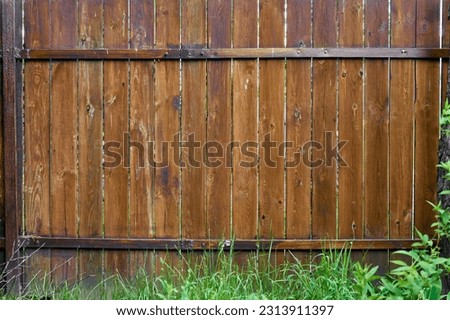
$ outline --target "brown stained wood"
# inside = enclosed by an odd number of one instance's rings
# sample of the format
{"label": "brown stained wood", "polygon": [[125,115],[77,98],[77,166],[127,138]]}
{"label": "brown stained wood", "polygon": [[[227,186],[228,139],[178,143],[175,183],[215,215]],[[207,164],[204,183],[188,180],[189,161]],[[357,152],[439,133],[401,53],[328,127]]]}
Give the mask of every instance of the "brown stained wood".
{"label": "brown stained wood", "polygon": [[24,266],[24,286],[32,287],[34,283],[34,285],[50,280],[51,264],[51,249],[39,249],[35,248],[26,250],[25,251],[23,256],[25,261]]}
{"label": "brown stained wood", "polygon": [[142,276],[144,272],[146,276],[152,279],[155,270],[154,261],[154,252],[149,250],[144,251],[140,250],[132,250],[129,252],[130,258],[130,268],[129,272],[130,274],[130,278],[140,275]]}
{"label": "brown stained wood", "polygon": [[62,249],[64,250],[56,249],[51,249],[51,277],[53,284],[57,286],[62,284],[66,282],[68,285],[73,284],[78,281],[77,274],[77,254],[78,254],[77,250],[72,250]]}
{"label": "brown stained wood", "polygon": [[[439,94],[440,90],[439,83],[439,62],[429,61],[416,61],[416,84],[415,123],[416,127],[415,138],[416,142],[415,157],[415,226],[420,232],[433,233],[431,225],[435,220],[435,214],[430,206],[426,201],[436,202],[437,194],[437,187],[436,183],[437,177],[436,166],[438,162],[437,154],[438,146],[439,118]],[[417,47],[434,46],[439,46],[439,10],[435,9],[439,7],[439,1],[432,0],[427,2],[417,1],[417,10],[416,43]]]}
{"label": "brown stained wood", "polygon": [[[78,194],[78,149],[77,142],[78,138],[77,81],[77,64],[73,61],[63,61],[57,62],[53,61],[51,65],[50,82],[50,216],[51,232],[52,236],[77,236],[78,204],[77,200]],[[51,37],[51,48],[68,49],[77,47],[77,1],[56,0],[50,2],[51,21],[52,27],[50,31]],[[76,277],[77,252],[66,252],[58,250],[51,250],[51,280],[58,284],[65,279],[75,281]]]}
{"label": "brown stained wood", "polygon": [[27,160],[25,166],[24,195],[24,209],[26,213],[25,230],[27,234],[37,234],[42,236],[46,236],[50,235],[50,186],[49,175],[50,125],[49,121],[50,117],[49,98],[49,67],[48,63],[36,62],[30,62],[25,64],[24,77],[26,90],[24,99],[25,117],[25,140],[28,143],[25,149],[25,157]]}
{"label": "brown stained wood", "polygon": [[[450,26],[448,13],[448,9],[450,6],[450,0],[444,0],[443,3],[443,15],[442,20],[443,26],[442,24],[443,36],[443,47],[447,49],[450,45]],[[447,82],[442,82],[445,83]]]}
{"label": "brown stained wood", "polygon": [[[89,61],[79,61],[78,66],[78,115],[79,137],[79,219],[78,232],[80,237],[101,237],[103,232],[103,194],[102,185],[103,173],[102,169],[103,117],[103,67],[101,62]],[[95,49],[103,46],[103,0],[92,1],[88,0],[78,1],[78,47],[84,49]],[[78,252],[78,261],[77,278],[85,284],[93,286],[102,279],[103,253],[95,251],[83,250]]]}
{"label": "brown stained wood", "polygon": [[[259,236],[263,238],[283,237],[285,232],[284,201],[284,147],[278,147],[284,143],[284,61],[275,61],[265,60],[260,62],[259,115],[259,133],[260,149],[259,154],[261,161],[259,167],[259,214],[258,218],[259,226]],[[282,47],[284,42],[284,1],[276,0],[260,2],[260,47]]]}
{"label": "brown stained wood", "polygon": [[[258,211],[256,156],[258,151],[256,146],[251,147],[251,143],[247,143],[246,148],[253,157],[248,157],[248,153],[243,155],[237,147],[232,150],[233,160],[233,184],[232,197],[233,201],[232,214],[232,233],[238,239],[253,239],[257,237],[257,218]],[[257,61],[243,61],[235,60],[233,64],[233,99],[232,103],[233,113],[232,119],[233,139],[241,145],[247,142],[257,142]],[[257,41],[257,1],[240,1],[234,2],[233,46],[237,48],[256,47]]]}
{"label": "brown stained wood", "polygon": [[287,76],[287,98],[286,141],[294,145],[286,148],[286,160],[287,164],[286,175],[286,232],[287,238],[310,238],[311,216],[311,168],[305,164],[301,153],[301,149],[311,138],[311,80],[310,76],[311,70],[311,61],[288,61],[286,70]]}
{"label": "brown stained wood", "polygon": [[[129,173],[126,165],[129,160],[129,153],[124,151],[128,148],[127,139],[123,137],[129,130],[129,110],[128,106],[129,100],[128,92],[129,76],[129,67],[127,62],[113,61],[105,61],[103,78],[104,110],[104,143],[120,143],[119,149],[114,149],[120,156],[120,162],[114,166],[104,165],[104,237],[127,237],[129,233]],[[128,2],[124,0],[104,1],[104,47],[109,48],[125,49],[129,48],[128,41]],[[127,253],[114,251],[105,253],[105,272],[109,274],[117,272],[123,276],[127,275],[129,258]],[[104,153],[104,162],[108,160]]]}
{"label": "brown stained wood", "polygon": [[[301,149],[311,138],[311,60],[300,61],[288,60],[286,68],[286,92],[287,96],[286,125],[286,141],[294,146],[286,146],[286,238],[310,238],[311,218],[311,169],[302,160]],[[311,1],[297,0],[288,0],[287,5],[287,47],[294,47],[300,45],[311,46]]]}
{"label": "brown stained wood", "polygon": [[346,59],[365,58],[418,59],[434,60],[448,57],[450,52],[449,48],[410,48],[406,47],[400,48],[333,48],[329,47],[321,48],[282,48],[275,47],[271,48],[228,48],[206,49],[99,49],[92,50],[84,49],[51,50],[45,49],[33,49],[15,50],[15,57],[19,59],[30,60],[47,60],[51,59],[66,60],[156,60],[177,60],[181,59],[186,61],[207,60],[254,59],[259,58],[264,60],[268,59],[272,60],[289,58],[298,59],[318,58],[325,59],[334,59],[339,58]]}
{"label": "brown stained wood", "polygon": [[[180,128],[179,121],[180,112],[179,77],[179,61],[162,61],[155,64],[155,135],[154,158],[159,165],[155,170],[155,198],[154,207],[156,227],[155,225],[155,234],[157,238],[176,238],[180,236],[179,200],[180,200],[179,151],[175,148],[162,144],[172,142],[174,137],[178,137]],[[172,0],[170,1],[160,1],[156,3],[156,45],[164,47],[179,43],[179,32],[180,28],[179,21],[173,17],[179,17],[180,10],[179,1]]]}
{"label": "brown stained wood", "polygon": [[[366,60],[365,65],[365,75],[366,87],[365,91],[364,130],[364,212],[365,229],[364,236],[368,238],[388,238],[388,191],[389,129],[388,125],[389,119],[388,60]],[[388,0],[377,0],[366,3],[366,47],[388,47]]]}
{"label": "brown stained wood", "polygon": [[439,63],[416,61],[416,86],[415,121],[416,126],[415,137],[416,142],[415,157],[415,226],[420,232],[433,233],[431,226],[435,219],[435,214],[427,201],[436,202],[437,187],[436,182],[437,175],[436,168],[438,161],[437,157],[438,143],[437,137],[439,130],[439,123],[438,119],[439,109]]}
{"label": "brown stained wood", "polygon": [[[362,238],[363,232],[363,140],[362,132],[363,128],[363,60],[338,60],[338,84],[339,90],[338,97],[339,119],[339,141],[347,143],[340,152],[343,160],[339,165],[338,226],[338,238]],[[338,14],[339,31],[338,42],[338,47],[363,47],[363,0],[353,0],[339,3]]]}
{"label": "brown stained wood", "polygon": [[[50,34],[51,40],[51,49],[72,49],[76,48],[78,42],[77,35],[77,0],[50,0],[51,24]],[[42,29],[37,32],[42,32]]]}
{"label": "brown stained wood", "polygon": [[[336,138],[336,89],[337,83],[336,62],[329,60],[314,60],[313,67],[313,141],[320,143],[322,147],[307,151],[312,151],[309,165],[313,168],[312,185],[312,238],[335,238],[336,234],[336,164],[334,160],[327,161],[324,149],[326,145],[325,137],[327,132],[332,141],[328,141],[328,144],[334,145]],[[322,46],[335,46],[337,40],[335,32],[329,32],[336,29],[336,21],[337,7],[335,1],[322,0],[314,2],[313,13],[313,19],[314,23],[313,30],[314,37],[313,42],[315,47]]]}
{"label": "brown stained wood", "polygon": [[78,47],[82,49],[92,49],[101,48],[103,45],[103,34],[102,30],[103,20],[103,0],[78,0],[78,24],[79,28],[78,35]]}
{"label": "brown stained wood", "polygon": [[[0,237],[4,237],[5,235],[5,188],[3,184],[0,187]],[[3,134],[3,124],[0,127],[0,181],[4,181],[5,172],[4,171],[4,158],[3,143],[4,139]],[[0,87],[0,123],[4,124],[3,123],[3,89],[4,88]],[[0,265],[3,266],[5,257],[3,250],[0,253]],[[0,65],[2,72],[0,72],[0,83],[3,83],[3,66],[0,61]],[[2,35],[2,23],[0,19],[0,35]],[[0,51],[2,48],[2,37],[0,36]],[[0,5],[0,17],[2,17],[2,8]],[[3,242],[2,250],[4,248],[4,239],[0,242]]]}
{"label": "brown stained wood", "polygon": [[133,237],[152,237],[154,232],[153,202],[154,180],[154,170],[149,164],[148,157],[153,155],[148,152],[149,142],[154,141],[154,67],[152,62],[130,62],[131,71],[130,122],[130,155],[131,159],[130,164],[130,235]]}
{"label": "brown stained wood", "polygon": [[179,48],[180,24],[180,2],[177,0],[159,0],[155,2],[156,6],[156,38],[155,40],[156,48]]}
{"label": "brown stained wood", "polygon": [[311,0],[287,0],[287,47],[311,47]]}
{"label": "brown stained wood", "polygon": [[52,21],[50,19],[50,2],[47,0],[29,0],[24,2],[24,28],[25,32],[24,45],[26,49],[49,49],[50,45]]}
{"label": "brown stained wood", "polygon": [[47,237],[20,237],[20,242],[23,248],[81,249],[104,250],[119,250],[125,252],[129,250],[163,250],[168,252],[185,251],[226,250],[249,251],[262,250],[266,251],[271,249],[276,250],[298,250],[302,251],[327,249],[328,248],[342,248],[346,246],[350,246],[356,250],[380,250],[403,249],[411,248],[411,245],[417,240],[397,239],[375,239],[371,240],[365,239],[340,239],[336,240],[312,239],[298,239],[234,240],[232,244],[224,246],[223,239],[191,239],[187,240],[171,239],[101,238],[69,238]]}
{"label": "brown stained wood", "polygon": [[105,252],[105,258],[104,273],[106,277],[113,275],[119,275],[124,278],[129,278],[130,272],[129,268],[130,264],[129,261],[130,257],[129,254],[129,250],[113,250]]}
{"label": "brown stained wood", "polygon": [[[181,120],[182,142],[188,142],[191,138],[193,148],[183,148],[180,153],[183,164],[182,171],[181,206],[182,236],[189,238],[195,237],[200,238],[207,238],[208,234],[207,226],[206,203],[205,193],[206,189],[206,168],[202,158],[202,148],[206,141],[206,61],[193,61],[182,63],[182,103]],[[181,37],[182,47],[206,47],[206,41],[205,0],[192,0],[182,3],[182,33]]]}
{"label": "brown stained wood", "polygon": [[22,198],[22,168],[17,164],[21,162],[23,157],[22,144],[22,128],[21,113],[22,104],[20,96],[21,90],[20,82],[21,84],[22,75],[20,65],[16,63],[13,53],[13,49],[18,43],[17,38],[21,31],[21,18],[17,13],[20,9],[20,3],[12,1],[1,1],[2,11],[2,49],[3,55],[2,64],[2,88],[3,100],[2,110],[3,150],[4,156],[3,163],[5,174],[2,182],[5,187],[4,193],[5,227],[5,260],[10,262],[7,267],[7,274],[2,278],[8,283],[13,283],[6,289],[16,290],[20,290],[20,281],[14,281],[20,274],[19,259],[21,254],[17,249],[17,239],[21,226]]}
{"label": "brown stained wood", "polygon": [[[389,144],[390,148],[389,159],[389,186],[390,238],[412,238],[412,228],[413,180],[413,159],[412,155],[414,151],[414,78],[414,61],[396,61],[392,60],[390,70],[391,75],[390,94]],[[391,47],[415,46],[415,28],[416,6],[415,1],[395,0],[392,3],[392,34]]]}
{"label": "brown stained wood", "polygon": [[78,250],[78,258],[77,277],[79,281],[86,285],[90,288],[94,287],[102,281],[103,263],[102,264],[103,256],[103,252],[98,250]]}
{"label": "brown stained wood", "polygon": [[[50,235],[50,183],[49,179],[50,163],[50,131],[49,80],[49,62],[32,62],[25,64],[24,79],[27,90],[25,90],[24,103],[25,139],[29,144],[25,148],[25,155],[26,161],[25,165],[24,196],[24,208],[26,215],[24,226],[27,233],[45,235]],[[50,34],[49,30],[51,23],[48,23],[49,17],[49,2],[30,0],[25,3],[24,10],[25,48],[50,48]]]}
{"label": "brown stained wood", "polygon": [[129,27],[128,22],[128,0],[108,0],[104,2],[104,47],[110,49],[124,49],[129,47],[128,42],[128,31]]}
{"label": "brown stained wood", "polygon": [[[130,93],[130,138],[131,142],[130,149],[130,237],[152,237],[154,233],[153,199],[154,195],[154,169],[149,166],[148,157],[152,155],[148,148],[148,143],[154,139],[154,63],[150,61],[132,61],[130,65],[130,80],[131,84]],[[132,1],[130,17],[131,29],[131,47],[137,49],[152,48],[154,41],[153,35],[154,31],[154,1]],[[134,268],[130,264],[130,270]]]}
{"label": "brown stained wood", "polygon": [[[80,61],[78,68],[78,99],[79,107],[78,111],[79,141],[79,237],[97,237],[102,235],[102,127],[103,109],[102,76],[103,68],[100,62]],[[102,46],[102,33],[103,1],[79,1],[79,47],[92,49]]]}
{"label": "brown stained wood", "polygon": [[[223,148],[231,142],[232,134],[231,77],[231,62],[227,61],[211,61],[207,63],[207,100],[208,112],[206,128],[207,141],[217,141]],[[206,206],[208,229],[209,236],[215,238],[230,238],[231,208],[230,198],[231,196],[231,169],[226,162],[231,163],[233,154],[225,152],[221,166],[211,165],[206,169]],[[208,0],[208,44],[210,48],[231,46],[231,2],[226,0]],[[213,146],[210,151],[214,151]],[[215,158],[211,158],[213,163]]]}
{"label": "brown stained wood", "polygon": [[131,29],[130,34],[131,48],[135,48],[142,49],[152,48],[154,44],[154,0],[130,0],[130,19]]}
{"label": "brown stained wood", "polygon": [[51,80],[50,93],[51,97],[50,116],[50,137],[51,141],[50,146],[50,201],[51,215],[50,213],[51,234],[57,236],[75,236],[77,233],[77,107],[76,84],[76,62],[53,62],[51,68]]}

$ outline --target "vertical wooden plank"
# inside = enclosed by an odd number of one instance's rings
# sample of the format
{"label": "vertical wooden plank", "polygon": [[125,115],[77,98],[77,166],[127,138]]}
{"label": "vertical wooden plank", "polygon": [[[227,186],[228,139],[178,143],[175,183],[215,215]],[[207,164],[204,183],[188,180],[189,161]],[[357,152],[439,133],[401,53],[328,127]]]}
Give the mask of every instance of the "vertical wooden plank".
{"label": "vertical wooden plank", "polygon": [[[50,104],[49,99],[50,95],[49,88],[50,75],[48,62],[25,62],[24,71],[24,84],[27,89],[24,93],[24,124],[25,154],[24,191],[24,202],[25,218],[24,225],[26,234],[35,234],[45,236],[50,235],[50,156]],[[51,27],[49,1],[30,0],[25,3],[24,10],[25,48],[37,48],[48,49],[50,45],[50,35],[49,28]],[[41,250],[33,254],[33,261],[27,259],[27,266],[24,270],[25,285],[37,272],[33,267],[39,263],[42,268],[40,273],[48,273],[50,269],[50,250]],[[29,255],[26,251],[25,256]]]}
{"label": "vertical wooden plank", "polygon": [[[364,141],[365,171],[364,177],[365,185],[364,194],[365,204],[364,208],[365,216],[365,237],[371,239],[380,239],[388,237],[388,161],[389,139],[388,125],[389,117],[388,72],[388,60],[366,60],[365,67],[365,75],[366,87],[365,91],[364,132],[365,137]],[[388,47],[388,0],[375,0],[366,2],[366,42],[365,47]]]}
{"label": "vertical wooden plank", "polygon": [[27,0],[24,4],[24,32],[25,30],[24,44],[26,49],[50,49],[50,30],[52,26],[50,19],[50,2],[47,0]]}
{"label": "vertical wooden plank", "polygon": [[[150,167],[147,157],[153,155],[148,149],[150,141],[154,141],[154,61],[130,61],[130,68],[130,173],[130,236],[138,238],[150,238],[154,236],[154,214],[153,209],[154,187],[154,168]],[[130,23],[131,47],[135,49],[154,48],[154,0],[132,0],[130,4]],[[149,271],[153,270],[152,263],[153,252],[133,251],[130,255],[130,276],[134,275],[143,266]]]}
{"label": "vertical wooden plank", "polygon": [[[287,239],[310,238],[311,218],[311,168],[303,160],[301,153],[302,148],[311,138],[311,60],[288,60],[286,70],[287,100],[286,123],[286,141],[293,144],[286,148],[286,234]],[[307,0],[288,0],[287,5],[287,47],[296,47],[300,46],[311,47],[311,2]]]}
{"label": "vertical wooden plank", "polygon": [[[426,201],[436,202],[437,186],[437,173],[436,166],[438,162],[437,154],[438,146],[439,122],[439,94],[440,90],[439,83],[439,61],[416,61],[416,83],[415,118],[416,131],[415,132],[415,206],[414,210],[415,214],[415,227],[422,232],[432,234],[431,224],[433,223],[435,214],[432,210],[432,208]],[[440,0],[432,0],[428,1],[417,1],[416,47],[439,47],[440,43],[439,35],[440,15],[439,11],[440,5]]]}
{"label": "vertical wooden plank", "polygon": [[[391,77],[390,92],[389,143],[389,187],[390,237],[396,239],[412,237],[413,168],[414,98],[414,61],[410,60],[401,61],[397,60],[391,60],[390,79]],[[392,24],[391,47],[415,47],[415,31],[416,1],[394,0],[392,4]]]}
{"label": "vertical wooden plank", "polygon": [[25,251],[23,256],[24,258],[24,273],[23,277],[24,281],[24,288],[33,288],[33,286],[37,286],[41,285],[45,282],[47,283],[51,281],[50,277],[51,273],[51,254],[50,249],[45,249],[33,250],[29,249]]}
{"label": "vertical wooden plank", "polygon": [[[102,83],[103,77],[103,66],[101,62],[79,61],[78,66],[78,104],[79,148],[79,221],[78,235],[83,238],[92,237],[102,237],[103,230],[102,204],[103,200],[102,183],[102,153],[103,91]],[[78,47],[84,49],[92,49],[103,47],[103,0],[78,0],[78,18],[79,24]],[[101,280],[102,266],[102,251],[82,250],[79,253],[79,279],[88,284],[94,284]]]}
{"label": "vertical wooden plank", "polygon": [[[336,162],[326,163],[326,156],[324,149],[326,145],[325,136],[325,132],[331,132],[331,136],[335,137],[336,129],[336,64],[335,60],[314,60],[313,71],[313,140],[315,144],[320,143],[321,147],[313,150],[312,155],[313,176],[312,181],[312,238],[335,238],[336,234]],[[324,47],[328,46],[335,47],[337,42],[336,23],[337,6],[336,1],[330,0],[314,1],[313,14],[313,19],[314,23],[313,28],[313,39],[314,47]],[[328,141],[329,144],[334,145],[334,138],[333,141]]]}
{"label": "vertical wooden plank", "polygon": [[[260,60],[260,97],[259,126],[260,156],[261,162],[259,168],[259,237],[264,238],[284,238],[284,159],[283,148],[278,148],[284,141],[284,60]],[[260,1],[260,47],[284,47],[284,1],[278,0]]]}
{"label": "vertical wooden plank", "polygon": [[[0,129],[0,181],[4,181],[4,165],[3,142],[3,89],[0,85],[0,124],[1,122]],[[4,198],[4,194],[5,190],[3,182],[0,188],[0,237],[5,237],[5,228],[4,230],[5,222],[5,217],[4,204],[5,206]],[[3,248],[0,251],[0,274],[2,273],[4,265],[5,259]],[[3,20],[2,12],[2,8],[0,5],[0,35],[2,34],[2,18]],[[3,83],[3,72],[0,72],[0,82]],[[2,37],[0,36],[0,48],[2,48]],[[3,70],[3,65],[1,59],[0,64],[1,70]],[[3,280],[1,278],[0,282]]]}
{"label": "vertical wooden plank", "polygon": [[49,158],[50,142],[50,134],[49,130],[50,126],[49,91],[49,65],[45,62],[27,62],[25,66],[24,74],[26,91],[24,100],[25,104],[25,141],[27,142],[25,152],[26,163],[25,168],[25,179],[24,183],[25,199],[24,205],[26,214],[25,228],[27,234],[32,234],[44,236],[50,236],[50,218],[49,214],[50,206]]}
{"label": "vertical wooden plank", "polygon": [[[249,144],[258,141],[257,130],[257,61],[234,60],[233,69],[233,125],[233,141],[241,145],[247,142],[248,150],[254,157],[257,153],[257,147]],[[256,158],[250,158],[242,154],[236,147],[233,151],[233,177],[232,196],[233,202],[232,231],[237,239],[254,239],[257,235],[257,177]],[[257,48],[257,22],[258,4],[256,0],[238,1],[233,2],[234,13],[233,18],[234,23],[233,30],[233,47],[238,48]]]}
{"label": "vertical wooden plank", "polygon": [[[178,61],[160,61],[155,64],[155,140],[154,155],[155,161],[159,163],[155,170],[155,198],[154,202],[155,222],[155,238],[180,238],[180,216],[179,212],[180,190],[180,177],[179,173],[180,157],[178,149],[162,144],[172,141],[178,136],[180,128],[180,76],[180,65]],[[156,5],[156,48],[179,48],[180,36],[180,3],[176,0],[165,1],[157,0]],[[160,259],[168,259],[169,264],[175,257],[176,253],[167,253],[168,258],[164,252],[155,252],[155,271],[158,272]]]}
{"label": "vertical wooden plank", "polygon": [[18,238],[21,227],[22,199],[22,160],[23,156],[22,131],[22,102],[21,98],[22,84],[22,75],[21,64],[18,64],[14,56],[14,48],[21,47],[21,43],[18,42],[22,29],[21,2],[9,1],[1,1],[2,11],[2,48],[3,55],[2,60],[2,76],[3,80],[2,84],[3,102],[3,140],[4,164],[5,176],[4,174],[5,197],[5,259],[10,261],[8,266],[11,271],[6,277],[6,281],[14,282],[10,288],[14,290],[20,289],[20,281],[15,281],[20,275],[19,260],[15,258],[21,255],[17,247]]}
{"label": "vertical wooden plank", "polygon": [[[124,136],[128,131],[128,80],[128,63],[121,61],[104,61],[104,70],[103,84],[104,92],[104,143],[119,142],[120,146],[117,151],[121,157],[121,162],[117,167],[107,166],[104,170],[104,219],[105,237],[127,237],[129,233],[129,222],[128,203],[129,199],[128,188],[128,171],[125,164],[129,161],[125,152],[128,142]],[[128,48],[128,2],[124,0],[104,1],[104,44],[105,48],[124,49]],[[128,251],[107,251],[105,255],[105,264],[108,272],[117,272],[124,276],[128,275]]]}
{"label": "vertical wooden plank", "polygon": [[51,249],[51,276],[52,284],[56,286],[63,284],[61,283],[73,284],[78,281],[77,276],[77,265],[78,263],[77,250],[69,249],[62,250],[58,249]]}
{"label": "vertical wooden plank", "polygon": [[[363,128],[363,61],[359,59],[339,59],[338,79],[339,91],[338,97],[339,115],[339,141],[348,141],[340,153],[345,162],[340,164],[339,169],[338,233],[338,237],[346,239],[362,238],[363,232]],[[338,14],[339,32],[338,47],[363,47],[363,0],[352,0],[339,3]]]}
{"label": "vertical wooden plank", "polygon": [[[182,220],[182,236],[186,238],[207,238],[207,225],[205,187],[205,176],[206,172],[202,157],[202,148],[206,140],[206,61],[189,61],[182,63],[182,82],[183,86],[182,93],[182,141],[191,147],[182,149],[181,156],[183,164],[182,171],[182,196],[181,200],[182,206],[181,212]],[[182,34],[181,39],[183,48],[203,48],[206,44],[206,4],[204,0],[182,1]]]}
{"label": "vertical wooden plank", "polygon": [[90,288],[94,287],[99,284],[102,280],[103,268],[103,250],[79,250],[78,255],[78,267],[77,271],[78,279],[82,284],[87,286]]}
{"label": "vertical wooden plank", "polygon": [[148,49],[154,46],[154,0],[130,0],[130,33],[131,48],[144,49]]}
{"label": "vertical wooden plank", "polygon": [[[78,181],[77,154],[78,150],[77,142],[78,138],[77,125],[77,66],[75,61],[56,61],[51,63],[50,98],[50,197],[51,236],[77,237],[77,221],[78,217],[77,198]],[[50,32],[52,49],[68,49],[75,48],[77,44],[77,1],[70,1],[56,0],[50,2],[52,26]],[[56,283],[76,277],[76,268],[66,267],[76,265],[77,251],[68,252],[61,250],[52,250],[51,255],[52,280]]]}
{"label": "vertical wooden plank", "polygon": [[[148,147],[147,143],[154,140],[154,65],[152,61],[131,61],[130,66],[131,77],[130,116],[131,129],[130,136],[131,143],[130,148],[131,165],[130,176],[130,233],[132,237],[144,238],[153,237],[153,170],[150,166],[146,158],[146,151]],[[141,34],[139,41],[132,42],[132,46],[137,49],[147,48],[153,46],[152,38],[148,35],[153,34],[153,23],[148,23],[149,20],[153,21],[153,1],[133,1],[131,8],[131,29],[134,36],[132,39],[137,40],[136,34]],[[149,25],[144,25],[139,22],[145,16],[145,23]]]}
{"label": "vertical wooden plank", "polygon": [[[209,236],[214,239],[230,238],[231,206],[230,202],[231,190],[231,168],[226,164],[231,162],[232,154],[226,152],[226,146],[231,142],[232,132],[231,79],[231,61],[211,61],[207,63],[207,77],[208,81],[207,88],[207,102],[208,110],[206,134],[208,142],[218,142],[222,147],[224,151],[224,161],[221,166],[217,167],[208,164],[206,179],[206,207]],[[208,42],[209,48],[231,48],[231,1],[225,0],[208,0]]]}
{"label": "vertical wooden plank", "polygon": [[[25,125],[25,140],[27,144],[25,150],[26,165],[25,170],[24,190],[25,194],[24,209],[26,213],[25,227],[27,234],[39,234],[45,236],[50,235],[50,197],[49,166],[50,134],[49,130],[50,124],[49,91],[49,62],[29,62],[25,64],[24,77],[25,85],[28,89],[24,93],[25,113],[24,117]],[[43,20],[48,21],[50,9],[48,0],[45,4],[35,0],[26,2],[24,9],[25,15],[25,47],[48,49],[50,45],[50,33],[43,32]]]}

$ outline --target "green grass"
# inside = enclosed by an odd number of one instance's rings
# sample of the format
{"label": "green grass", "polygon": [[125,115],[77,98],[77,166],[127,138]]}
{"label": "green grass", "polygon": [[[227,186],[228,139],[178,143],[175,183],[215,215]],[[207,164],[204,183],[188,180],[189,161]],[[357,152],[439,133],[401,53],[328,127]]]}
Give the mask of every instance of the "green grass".
{"label": "green grass", "polygon": [[250,256],[245,266],[238,266],[233,258],[233,253],[225,252],[214,253],[208,252],[199,257],[189,254],[185,255],[179,269],[164,263],[160,276],[149,275],[143,269],[133,278],[128,280],[117,276],[110,277],[93,287],[87,287],[80,283],[72,285],[64,284],[57,286],[51,284],[47,277],[31,282],[26,291],[21,295],[2,295],[2,299],[128,299],[136,300],[185,299],[219,299],[223,300],[270,299],[358,299],[363,297],[358,278],[358,265],[350,260],[350,250],[331,250],[315,257],[312,264],[303,264],[299,261],[295,261],[274,267],[270,262],[272,258],[268,254],[259,253]]}

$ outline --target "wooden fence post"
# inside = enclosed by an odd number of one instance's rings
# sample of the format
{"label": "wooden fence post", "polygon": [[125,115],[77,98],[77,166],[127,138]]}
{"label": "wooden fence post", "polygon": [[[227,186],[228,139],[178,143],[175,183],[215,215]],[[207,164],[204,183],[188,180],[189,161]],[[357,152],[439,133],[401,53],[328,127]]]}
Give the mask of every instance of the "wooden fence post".
{"label": "wooden fence post", "polygon": [[21,162],[23,152],[22,151],[21,137],[22,129],[22,111],[20,107],[21,103],[21,73],[20,62],[16,62],[15,53],[15,49],[21,42],[22,35],[20,19],[21,21],[21,1],[7,0],[3,0],[1,4],[2,8],[2,42],[3,64],[3,122],[4,144],[4,168],[5,172],[4,176],[5,204],[5,251],[7,264],[6,279],[10,289],[15,290],[20,290],[20,253],[18,249],[18,239],[20,227],[21,203],[21,173],[22,169]]}

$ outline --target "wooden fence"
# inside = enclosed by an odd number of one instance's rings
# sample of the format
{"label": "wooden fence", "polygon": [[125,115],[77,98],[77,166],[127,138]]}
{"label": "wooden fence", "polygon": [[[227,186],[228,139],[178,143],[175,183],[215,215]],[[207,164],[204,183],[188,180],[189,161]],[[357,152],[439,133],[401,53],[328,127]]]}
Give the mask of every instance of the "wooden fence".
{"label": "wooden fence", "polygon": [[271,247],[278,251],[274,259],[282,261],[286,249],[305,260],[310,250],[320,250],[325,239],[338,248],[351,241],[355,249],[365,251],[368,261],[388,268],[389,250],[409,247],[414,237],[414,227],[429,233],[434,215],[427,201],[435,201],[439,111],[445,89],[448,48],[447,0],[81,0],[2,0],[3,105],[4,173],[5,188],[0,197],[0,243],[9,259],[20,246],[25,256],[40,248],[26,260],[25,281],[40,272],[52,272],[53,280],[74,279],[116,271],[131,276],[141,265],[155,271],[161,257],[176,260],[174,249],[189,250],[215,249],[233,239],[237,252]]}

